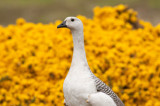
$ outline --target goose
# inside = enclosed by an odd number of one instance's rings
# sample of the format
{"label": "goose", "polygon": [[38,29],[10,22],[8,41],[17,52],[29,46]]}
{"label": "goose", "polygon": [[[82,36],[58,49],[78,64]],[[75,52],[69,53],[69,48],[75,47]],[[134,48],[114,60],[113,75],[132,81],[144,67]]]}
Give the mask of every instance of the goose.
{"label": "goose", "polygon": [[[91,102],[87,102],[89,98],[89,94],[90,95],[100,92],[107,96],[99,96],[103,99],[96,99],[100,102],[104,102],[104,99],[105,99],[109,99],[105,101],[106,105],[107,106],[115,106],[114,103],[117,106],[124,106],[123,102],[120,99],[112,90],[109,86],[106,85],[106,84],[93,74],[89,67],[86,57],[86,55],[84,47],[84,39],[83,28],[83,24],[81,20],[75,17],[67,17],[61,24],[56,27],[59,28],[69,28],[72,34],[73,42],[74,46],[73,51],[73,55],[71,65],[68,73],[65,79],[63,84],[64,102],[65,106],[94,106],[96,105],[92,105],[92,100]],[[108,101],[109,101],[107,104],[106,102]],[[101,105],[97,105],[95,106],[99,106]],[[95,94],[93,97],[96,96]]]}

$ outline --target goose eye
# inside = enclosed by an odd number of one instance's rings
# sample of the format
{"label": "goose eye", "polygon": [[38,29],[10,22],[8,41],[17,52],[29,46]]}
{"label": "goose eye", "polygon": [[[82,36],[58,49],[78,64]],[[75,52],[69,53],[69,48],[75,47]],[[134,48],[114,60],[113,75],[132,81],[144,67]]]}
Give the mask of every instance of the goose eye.
{"label": "goose eye", "polygon": [[74,22],[74,19],[71,19],[72,22]]}

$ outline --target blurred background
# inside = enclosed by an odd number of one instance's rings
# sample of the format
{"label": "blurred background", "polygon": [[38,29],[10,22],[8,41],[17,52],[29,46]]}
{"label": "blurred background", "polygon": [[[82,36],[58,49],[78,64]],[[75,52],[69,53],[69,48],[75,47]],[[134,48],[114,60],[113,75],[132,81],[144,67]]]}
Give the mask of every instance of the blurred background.
{"label": "blurred background", "polygon": [[[66,29],[57,29],[56,26],[61,23],[59,21],[55,24],[44,25],[52,22],[53,24],[57,20],[63,20],[68,16],[73,16],[82,15],[88,18],[80,17],[84,23],[85,47],[87,59],[91,69],[95,74],[98,77],[111,87],[116,94],[123,100],[126,106],[160,106],[160,49],[160,0],[0,0],[0,106],[62,106],[63,102],[63,94],[62,90],[63,86],[63,82],[70,67],[73,51],[73,44],[70,31]],[[120,5],[115,8],[97,8],[95,12],[95,20],[88,20],[93,17],[93,9],[97,6],[103,7],[104,6],[115,6]],[[138,12],[138,16],[142,21],[138,22],[134,12],[124,6],[118,4],[124,4]],[[22,18],[24,18],[26,21],[34,23],[26,23]],[[159,26],[153,27],[150,23],[154,24]],[[5,26],[9,25],[7,28],[1,27],[1,25]],[[41,22],[42,24],[32,24]],[[15,26],[8,24],[16,24]],[[148,23],[143,21],[148,21]]]}
{"label": "blurred background", "polygon": [[63,20],[64,18],[68,16],[72,16],[83,15],[89,18],[92,18],[93,14],[93,8],[96,6],[114,6],[120,4],[125,4],[132,8],[138,12],[138,17],[146,21],[150,21],[153,25],[157,25],[160,21],[160,0],[86,0],[88,1],[84,0],[0,0],[0,25],[6,26],[6,25],[15,23],[16,19],[21,17],[25,19],[30,22],[34,22],[36,23],[41,22],[45,24],[47,23],[54,22],[54,21],[59,19]]}

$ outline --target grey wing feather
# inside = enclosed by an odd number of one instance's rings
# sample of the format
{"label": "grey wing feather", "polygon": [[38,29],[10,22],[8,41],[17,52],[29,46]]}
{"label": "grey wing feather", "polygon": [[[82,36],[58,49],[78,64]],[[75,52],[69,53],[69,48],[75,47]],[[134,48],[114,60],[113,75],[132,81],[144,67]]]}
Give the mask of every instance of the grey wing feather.
{"label": "grey wing feather", "polygon": [[102,92],[108,95],[113,99],[117,106],[125,106],[118,96],[112,91],[112,89],[103,82],[92,73],[94,75],[92,76],[95,81],[96,86],[97,90],[97,92]]}

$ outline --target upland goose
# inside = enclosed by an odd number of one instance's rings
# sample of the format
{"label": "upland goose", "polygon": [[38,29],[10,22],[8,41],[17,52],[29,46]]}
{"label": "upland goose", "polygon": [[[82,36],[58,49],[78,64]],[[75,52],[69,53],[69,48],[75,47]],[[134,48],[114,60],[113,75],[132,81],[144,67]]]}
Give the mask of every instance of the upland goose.
{"label": "upland goose", "polygon": [[[102,96],[100,95],[102,99],[98,99],[95,101],[98,103],[103,102],[104,102],[104,99],[109,99],[103,104],[107,103],[106,104],[106,106],[115,106],[114,103],[117,106],[124,106],[123,102],[120,99],[111,89],[109,86],[108,86],[93,74],[90,69],[87,61],[84,46],[84,39],[83,28],[83,24],[80,19],[79,19],[75,17],[67,17],[61,24],[56,27],[59,28],[64,28],[62,27],[68,28],[70,29],[72,34],[74,46],[73,55],[72,59],[71,66],[67,75],[64,81],[63,85],[63,89],[65,101],[65,105],[68,106],[100,106],[98,105],[92,105],[92,100],[89,102],[86,101],[90,100],[89,95],[93,96],[93,99],[96,95],[91,95],[99,92],[102,94],[108,95],[107,96]],[[108,100],[110,102],[106,103]],[[99,94],[97,95],[98,97],[99,95]],[[98,100],[100,101],[98,102],[97,100]]]}

